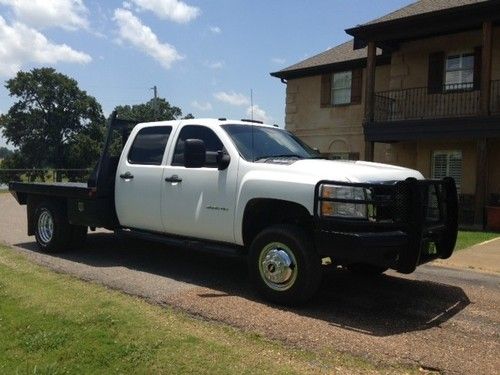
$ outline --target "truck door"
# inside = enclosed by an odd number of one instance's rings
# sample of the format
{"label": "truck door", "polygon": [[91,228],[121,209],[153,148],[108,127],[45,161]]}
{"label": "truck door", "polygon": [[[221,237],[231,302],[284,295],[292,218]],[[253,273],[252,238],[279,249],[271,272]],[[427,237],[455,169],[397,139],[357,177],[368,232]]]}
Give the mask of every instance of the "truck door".
{"label": "truck door", "polygon": [[163,232],[163,228],[161,216],[161,189],[163,185],[163,170],[162,163],[167,143],[172,130],[172,126],[150,126],[141,128],[130,136],[133,140],[129,149],[125,148],[120,158],[115,181],[115,202],[117,215],[121,226],[153,231]]}
{"label": "truck door", "polygon": [[[216,160],[217,151],[225,151],[224,144],[212,129],[199,125],[185,125],[179,130],[171,162],[164,167],[163,184],[162,215],[165,233],[228,242],[234,242],[233,226],[238,162],[238,158],[234,154],[227,170],[218,170]],[[184,163],[184,142],[188,139],[200,139],[204,141],[206,148],[206,162],[203,168],[185,168]]]}

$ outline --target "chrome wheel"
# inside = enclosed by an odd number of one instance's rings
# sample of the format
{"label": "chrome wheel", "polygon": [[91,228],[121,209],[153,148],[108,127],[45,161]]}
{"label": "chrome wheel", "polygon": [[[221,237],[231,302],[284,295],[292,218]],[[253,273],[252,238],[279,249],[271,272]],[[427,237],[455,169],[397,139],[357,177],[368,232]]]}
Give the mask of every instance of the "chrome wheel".
{"label": "chrome wheel", "polygon": [[39,240],[44,244],[48,244],[52,240],[54,233],[54,220],[52,215],[50,211],[46,209],[43,209],[40,214],[38,218],[37,228]]}
{"label": "chrome wheel", "polygon": [[278,291],[285,291],[292,287],[297,278],[298,269],[296,259],[292,251],[285,244],[278,242],[272,242],[265,246],[260,253],[259,260],[259,270],[262,280],[272,289]]}

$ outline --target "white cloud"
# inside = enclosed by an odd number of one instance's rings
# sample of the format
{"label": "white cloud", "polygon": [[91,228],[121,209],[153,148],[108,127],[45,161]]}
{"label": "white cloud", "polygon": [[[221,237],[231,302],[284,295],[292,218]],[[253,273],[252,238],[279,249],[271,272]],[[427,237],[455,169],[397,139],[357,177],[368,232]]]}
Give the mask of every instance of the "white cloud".
{"label": "white cloud", "polygon": [[201,12],[199,8],[190,5],[178,0],[129,0],[137,6],[138,10],[148,10],[154,13],[160,18],[169,20],[180,23],[186,23],[196,18]]}
{"label": "white cloud", "polygon": [[271,59],[271,62],[278,65],[282,65],[287,61],[283,58],[275,57]]}
{"label": "white cloud", "polygon": [[18,21],[30,26],[38,29],[52,27],[59,27],[68,30],[75,30],[83,28],[88,28],[88,19],[87,21],[88,10],[85,6],[82,0],[0,0],[0,4],[10,6],[12,9]]}
{"label": "white cloud", "polygon": [[205,62],[205,66],[206,66],[211,69],[219,69],[223,68],[225,64],[224,61],[218,61],[208,62],[209,61]]}
{"label": "white cloud", "polygon": [[249,105],[250,101],[248,97],[242,94],[233,92],[228,93],[226,92],[221,91],[221,92],[214,93],[214,97],[218,100],[225,103],[235,106],[242,106]]}
{"label": "white cloud", "polygon": [[253,112],[253,119],[257,120],[262,121],[265,123],[272,123],[272,117],[268,116],[266,112],[257,105],[253,105],[253,106],[248,107],[246,111],[246,115],[250,118],[251,117]]}
{"label": "white cloud", "polygon": [[140,50],[152,57],[162,65],[165,69],[169,69],[174,62],[183,59],[184,57],[180,55],[174,47],[167,43],[161,43],[155,33],[147,26],[142,24],[140,20],[129,11],[124,9],[116,9],[114,13],[114,18],[119,28],[118,33],[121,41],[127,41]]}
{"label": "white cloud", "polygon": [[210,26],[209,28],[212,33],[216,34],[220,34],[222,31],[220,27],[216,26]]}
{"label": "white cloud", "polygon": [[209,102],[201,103],[195,100],[196,101],[191,102],[191,106],[201,111],[211,111],[212,109],[212,104]]}
{"label": "white cloud", "polygon": [[93,59],[87,54],[73,49],[65,44],[53,44],[42,34],[34,29],[17,22],[9,26],[1,15],[0,17],[0,75],[5,76],[10,76],[15,74],[26,63],[54,64],[59,62],[82,63],[88,63]]}

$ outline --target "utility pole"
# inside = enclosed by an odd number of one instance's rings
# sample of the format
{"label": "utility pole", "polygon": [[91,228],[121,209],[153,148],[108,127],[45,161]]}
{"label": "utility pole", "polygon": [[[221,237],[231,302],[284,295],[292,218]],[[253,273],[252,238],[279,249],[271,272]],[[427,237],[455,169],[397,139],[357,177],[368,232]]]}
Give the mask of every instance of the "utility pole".
{"label": "utility pole", "polygon": [[154,94],[153,102],[154,118],[156,122],[158,119],[158,98],[157,91],[157,87],[156,85],[151,88],[152,89]]}

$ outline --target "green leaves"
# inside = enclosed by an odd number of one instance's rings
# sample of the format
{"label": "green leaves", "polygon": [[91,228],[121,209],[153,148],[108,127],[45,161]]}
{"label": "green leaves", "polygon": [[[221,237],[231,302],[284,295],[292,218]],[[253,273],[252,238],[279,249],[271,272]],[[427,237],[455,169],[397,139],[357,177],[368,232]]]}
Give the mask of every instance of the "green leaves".
{"label": "green leaves", "polygon": [[[33,168],[51,167],[56,168],[85,168],[93,166],[98,159],[100,147],[103,139],[104,119],[101,106],[94,97],[79,89],[77,81],[57,72],[52,68],[41,68],[25,72],[19,71],[15,78],[8,80],[5,87],[9,90],[9,95],[18,99],[7,113],[1,117],[0,122],[4,135],[11,144],[18,148],[22,156],[24,167]],[[81,151],[75,154],[71,153],[75,148]]]}
{"label": "green leaves", "polygon": [[152,99],[146,103],[130,106],[131,105],[117,106],[115,109],[119,118],[144,122],[169,120],[173,120],[182,117],[182,112],[180,108],[175,106],[171,106],[170,103],[163,98],[158,98],[156,99]]}

